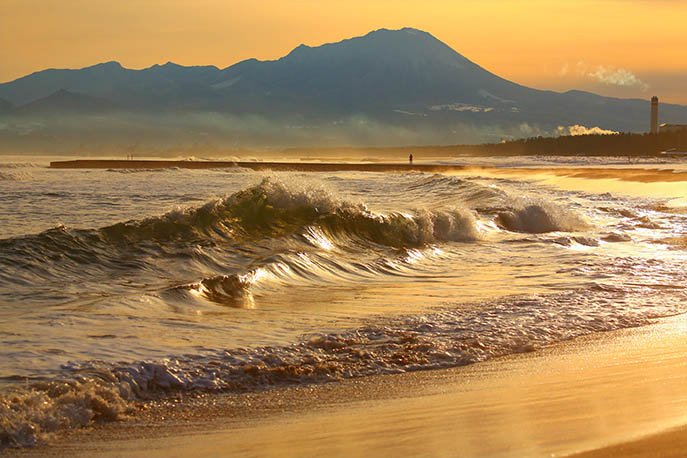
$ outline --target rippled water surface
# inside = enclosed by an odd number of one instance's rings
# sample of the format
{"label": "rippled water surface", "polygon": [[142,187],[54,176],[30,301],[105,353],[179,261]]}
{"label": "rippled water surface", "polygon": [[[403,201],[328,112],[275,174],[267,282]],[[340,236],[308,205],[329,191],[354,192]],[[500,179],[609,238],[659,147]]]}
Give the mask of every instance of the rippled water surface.
{"label": "rippled water surface", "polygon": [[0,445],[28,445],[50,432],[117,417],[143,400],[186,391],[237,391],[287,383],[319,382],[354,376],[456,366],[515,352],[528,351],[580,335],[648,323],[653,318],[686,311],[687,183],[679,172],[620,173],[620,165],[593,165],[602,171],[548,160],[544,163],[526,162],[527,169],[471,169],[455,176],[421,173],[265,173],[246,170],[51,170],[40,164],[0,162],[0,418]]}

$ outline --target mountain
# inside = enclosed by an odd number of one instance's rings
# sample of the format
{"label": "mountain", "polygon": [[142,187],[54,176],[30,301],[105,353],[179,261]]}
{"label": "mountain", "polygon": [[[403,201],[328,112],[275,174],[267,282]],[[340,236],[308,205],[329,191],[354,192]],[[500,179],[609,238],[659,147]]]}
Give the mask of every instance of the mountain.
{"label": "mountain", "polygon": [[[119,134],[129,135],[129,122],[137,133],[151,141],[172,131],[179,142],[210,142],[216,144],[280,143],[285,145],[312,144],[466,143],[555,133],[558,126],[583,125],[622,131],[647,131],[649,106],[647,100],[610,98],[580,91],[560,93],[529,88],[499,77],[461,55],[428,33],[412,28],[399,30],[376,30],[366,35],[316,47],[301,45],[282,58],[272,61],[247,60],[223,69],[212,66],[185,67],[170,62],[140,70],[126,69],[116,62],[108,62],[77,70],[46,70],[0,85],[0,97],[20,107],[17,112],[39,116],[49,112],[80,113],[117,109]],[[661,120],[676,123],[687,122],[687,106],[661,104]],[[77,129],[79,125],[61,126],[53,125],[54,135],[60,135],[60,129]],[[97,129],[113,129],[105,123]]]}
{"label": "mountain", "polygon": [[215,66],[197,67],[185,67],[170,62],[164,65],[157,65],[141,70],[126,69],[117,62],[108,62],[77,70],[53,69],[37,72],[9,83],[0,84],[0,96],[19,106],[50,95],[60,90],[65,90],[116,101],[130,108],[139,108],[144,107],[157,109],[178,98],[189,97],[195,88],[206,88],[207,76],[220,72]]}
{"label": "mountain", "polygon": [[250,59],[221,71],[213,87],[226,97],[239,102],[240,109],[247,109],[264,99],[267,92],[271,101],[279,106],[289,106],[296,103],[328,112],[333,109],[343,112],[415,108],[460,102],[470,104],[501,102],[525,97],[530,90],[492,74],[460,55],[428,33],[413,29],[403,29],[399,31],[381,30],[372,32],[365,36],[317,47],[299,46],[280,60],[265,62]]}

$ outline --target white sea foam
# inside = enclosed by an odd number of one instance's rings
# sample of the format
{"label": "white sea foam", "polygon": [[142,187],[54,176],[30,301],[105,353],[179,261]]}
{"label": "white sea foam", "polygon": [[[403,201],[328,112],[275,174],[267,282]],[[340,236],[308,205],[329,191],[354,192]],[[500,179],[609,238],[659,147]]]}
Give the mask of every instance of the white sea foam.
{"label": "white sea foam", "polygon": [[96,361],[71,363],[63,368],[68,379],[37,383],[0,396],[0,442],[4,446],[30,446],[53,432],[87,425],[95,421],[113,421],[130,411],[134,401],[168,396],[180,391],[242,392],[278,385],[319,383],[359,376],[444,368],[474,363],[505,354],[532,351],[539,347],[586,334],[646,324],[654,317],[672,314],[682,310],[685,295],[663,294],[660,289],[637,289],[637,296],[628,300],[627,289],[599,287],[547,296],[514,297],[468,309],[450,309],[440,312],[391,320],[382,325],[368,326],[340,333],[319,333],[305,336],[302,341],[288,346],[229,349],[202,355],[175,357],[155,362],[142,361],[117,365]]}

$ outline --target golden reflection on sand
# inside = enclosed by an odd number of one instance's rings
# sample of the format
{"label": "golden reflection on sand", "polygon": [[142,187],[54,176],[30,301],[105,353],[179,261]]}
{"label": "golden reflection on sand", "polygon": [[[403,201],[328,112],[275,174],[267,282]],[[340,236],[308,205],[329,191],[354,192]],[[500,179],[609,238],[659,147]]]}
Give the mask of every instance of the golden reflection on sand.
{"label": "golden reflection on sand", "polygon": [[[519,355],[455,369],[380,376],[306,388],[290,388],[262,393],[247,400],[228,398],[209,404],[205,420],[190,421],[182,416],[178,424],[153,422],[122,437],[114,425],[86,440],[55,446],[50,452],[72,456],[132,457],[207,456],[272,456],[276,457],[425,456],[445,457],[462,456],[517,457],[532,456],[561,456],[632,440],[687,423],[687,317],[678,315],[653,326],[593,336],[531,354]],[[38,456],[46,450],[28,451],[21,456]],[[271,406],[266,415],[254,416],[267,406]]]}
{"label": "golden reflection on sand", "polygon": [[542,185],[556,187],[562,189],[600,194],[610,193],[636,197],[649,197],[669,200],[666,205],[679,211],[683,207],[687,207],[687,172],[668,169],[645,169],[593,168],[469,168],[463,171],[451,172],[450,175],[467,176],[479,175],[484,177],[503,178],[528,179]]}

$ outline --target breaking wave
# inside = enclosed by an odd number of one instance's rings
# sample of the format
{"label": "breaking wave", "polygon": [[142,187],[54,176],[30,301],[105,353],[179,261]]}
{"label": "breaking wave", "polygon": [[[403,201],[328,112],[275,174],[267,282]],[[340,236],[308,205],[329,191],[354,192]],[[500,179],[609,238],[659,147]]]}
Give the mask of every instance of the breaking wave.
{"label": "breaking wave", "polygon": [[497,218],[497,223],[502,227],[510,231],[535,234],[553,232],[571,232],[584,230],[589,228],[589,223],[578,213],[570,209],[563,208],[551,202],[539,200],[520,200],[515,202],[513,208],[499,212]]}
{"label": "breaking wave", "polygon": [[[152,242],[159,244],[210,244],[228,240],[245,241],[303,235],[310,228],[315,228],[331,238],[353,238],[389,247],[413,247],[442,242],[467,242],[481,239],[477,212],[466,207],[460,198],[456,205],[434,210],[421,209],[405,212],[395,211],[384,213],[370,211],[364,204],[337,199],[323,188],[288,186],[278,180],[267,178],[259,184],[224,198],[213,200],[198,208],[177,209],[160,216],[120,223],[98,229],[72,229],[61,226],[39,234],[0,240],[2,248],[10,251],[20,249],[40,251],[42,258],[45,252],[68,252],[85,253],[90,246],[102,251],[122,246],[128,250]],[[589,224],[575,212],[545,201],[527,201],[519,200],[498,212],[496,221],[502,228],[512,231],[534,233],[584,230]],[[503,198],[499,190],[470,189],[473,201],[485,204],[490,199]],[[431,178],[432,187],[437,184],[437,178]]]}
{"label": "breaking wave", "polygon": [[[588,224],[575,213],[546,201],[511,201],[501,190],[480,186],[466,186],[460,178],[432,178],[415,181],[418,187],[452,186],[467,189],[466,194],[434,209],[382,212],[370,210],[364,203],[337,198],[323,187],[287,184],[272,177],[224,198],[214,199],[199,207],[174,210],[162,215],[119,223],[98,229],[73,229],[62,226],[37,234],[0,240],[0,282],[19,287],[31,299],[42,300],[41,290],[56,300],[53,283],[76,277],[89,279],[94,286],[120,278],[123,289],[127,280],[145,273],[153,274],[156,279],[177,276],[183,265],[188,267],[186,281],[200,271],[205,279],[198,286],[186,288],[187,293],[225,304],[245,306],[247,297],[238,276],[260,271],[283,282],[324,281],[332,276],[360,278],[371,273],[377,276],[396,275],[400,268],[392,263],[406,251],[454,242],[469,243],[483,240],[494,230],[503,229],[534,234],[556,231],[582,230]],[[157,279],[151,291],[169,287]],[[317,257],[315,252],[332,252],[329,258]],[[590,239],[577,237],[575,241],[586,245]],[[349,260],[364,257],[366,262],[356,264]],[[380,257],[376,261],[369,258],[375,253]],[[269,257],[284,258],[273,262]]]}
{"label": "breaking wave", "polygon": [[42,259],[46,253],[57,252],[87,261],[89,248],[101,253],[109,249],[124,248],[128,251],[137,248],[150,249],[150,241],[160,245],[210,244],[228,240],[245,241],[302,235],[311,227],[317,228],[329,236],[362,239],[368,242],[391,247],[419,246],[434,242],[478,240],[479,236],[474,213],[461,207],[439,211],[419,210],[412,213],[392,212],[385,214],[371,212],[364,204],[338,200],[322,188],[294,188],[272,179],[265,179],[262,183],[222,199],[217,199],[197,208],[175,210],[160,216],[121,223],[94,230],[71,229],[61,226],[36,235],[0,240],[0,246],[8,252],[20,250],[24,255],[39,254]]}
{"label": "breaking wave", "polygon": [[435,249],[402,249],[394,256],[385,255],[365,261],[338,256],[330,257],[315,252],[311,253],[299,252],[273,255],[262,262],[258,262],[248,269],[238,273],[209,276],[196,281],[169,288],[162,292],[166,299],[187,301],[201,298],[222,305],[243,308],[253,308],[253,292],[281,286],[333,284],[339,286],[345,283],[353,283],[365,280],[387,278],[391,281],[400,277],[414,278],[417,274],[431,272],[431,264],[441,260],[446,260],[447,255],[441,250]]}

